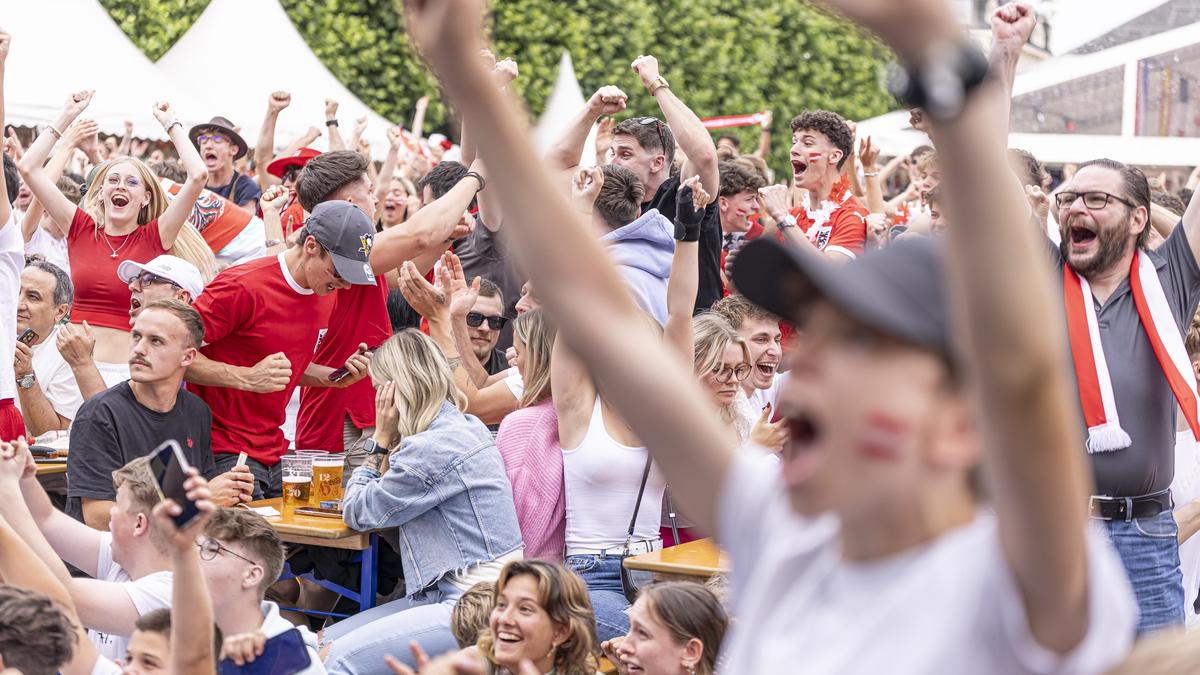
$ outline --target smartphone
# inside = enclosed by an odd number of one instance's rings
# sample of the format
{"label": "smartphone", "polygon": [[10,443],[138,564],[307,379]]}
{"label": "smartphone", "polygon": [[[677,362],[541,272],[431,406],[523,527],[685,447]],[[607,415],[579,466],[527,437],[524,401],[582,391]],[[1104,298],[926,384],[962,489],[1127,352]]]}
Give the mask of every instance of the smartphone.
{"label": "smartphone", "polygon": [[238,667],[233,661],[226,659],[220,662],[218,668],[219,675],[291,675],[308,669],[312,664],[311,656],[298,629],[292,629],[266,639],[261,656],[257,656],[254,661]]}
{"label": "smartphone", "polygon": [[164,442],[151,453],[149,463],[161,497],[172,499],[182,508],[182,512],[173,518],[177,527],[183,528],[200,513],[195,503],[187,499],[187,491],[183,484],[187,478],[187,469],[191,468],[178,442],[172,439]]}
{"label": "smartphone", "polygon": [[30,328],[26,328],[17,338],[18,341],[23,343],[28,346],[31,346],[37,340],[39,336],[37,332]]}
{"label": "smartphone", "polygon": [[319,517],[340,519],[344,516],[340,509],[312,507],[297,507],[295,510],[296,515],[300,515],[314,517]]}
{"label": "smartphone", "polygon": [[[344,379],[349,375],[349,370],[344,366],[343,366],[329,373],[328,380],[331,382],[339,382]],[[374,348],[366,349],[360,347],[356,351],[356,355],[360,354],[364,354],[370,351],[374,352]]]}

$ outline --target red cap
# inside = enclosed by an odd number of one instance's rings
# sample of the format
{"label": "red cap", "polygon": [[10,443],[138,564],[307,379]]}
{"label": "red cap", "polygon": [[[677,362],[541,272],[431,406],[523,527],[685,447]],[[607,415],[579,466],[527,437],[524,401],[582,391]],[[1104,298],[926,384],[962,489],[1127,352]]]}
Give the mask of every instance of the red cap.
{"label": "red cap", "polygon": [[307,147],[303,147],[298,150],[296,155],[288,157],[279,158],[273,161],[266,167],[266,171],[275,177],[282,178],[286,170],[291,167],[302,167],[306,165],[310,159],[322,154],[318,151]]}

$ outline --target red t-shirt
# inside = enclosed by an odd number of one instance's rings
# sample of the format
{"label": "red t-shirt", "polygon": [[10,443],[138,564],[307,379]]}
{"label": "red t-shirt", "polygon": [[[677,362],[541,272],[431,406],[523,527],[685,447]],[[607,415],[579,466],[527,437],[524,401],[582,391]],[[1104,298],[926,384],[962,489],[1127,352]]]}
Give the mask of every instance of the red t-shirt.
{"label": "red t-shirt", "polygon": [[810,210],[805,203],[792,209],[791,213],[797,220],[797,224],[819,251],[837,252],[853,259],[864,252],[866,239],[866,218],[870,213],[853,194],[846,179],[835,184],[828,199],[822,201],[818,209]]}
{"label": "red t-shirt", "polygon": [[[357,285],[338,291],[328,324],[329,328],[318,346],[313,363],[339,369],[362,342],[375,349],[393,334],[387,310],[388,285],[384,275],[377,275],[376,286]],[[369,377],[346,388],[326,387],[302,387],[296,429],[296,448],[319,449],[334,452],[343,452],[343,432],[344,418],[347,413],[357,428],[364,429],[375,425],[375,393]]]}
{"label": "red t-shirt", "polygon": [[245,450],[250,457],[267,465],[274,465],[286,451],[288,444],[281,429],[286,417],[286,406],[306,367],[311,361],[334,304],[334,296],[318,296],[310,290],[299,287],[288,272],[281,254],[228,268],[215,278],[193,305],[204,320],[206,344],[200,351],[211,359],[237,366],[252,366],[270,354],[282,351],[291,363],[291,379],[283,391],[266,394],[251,393],[229,388],[188,385],[188,389],[198,395],[209,405],[213,416],[212,445],[214,454],[235,454]]}
{"label": "red t-shirt", "polygon": [[97,229],[94,219],[81,209],[77,208],[67,234],[68,256],[75,293],[71,322],[79,323],[85,320],[90,324],[126,331],[130,330],[130,293],[127,285],[117,277],[117,267],[124,259],[144,263],[168,251],[162,246],[157,219],[138,227],[128,235],[110,236]]}

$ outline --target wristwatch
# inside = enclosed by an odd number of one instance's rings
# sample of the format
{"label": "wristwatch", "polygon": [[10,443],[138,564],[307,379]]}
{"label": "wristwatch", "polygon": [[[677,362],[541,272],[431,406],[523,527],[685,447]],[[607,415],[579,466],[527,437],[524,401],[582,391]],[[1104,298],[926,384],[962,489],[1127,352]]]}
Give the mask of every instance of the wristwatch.
{"label": "wristwatch", "polygon": [[389,453],[390,449],[380,445],[373,440],[373,438],[369,438],[364,441],[364,449],[368,455],[385,455]]}
{"label": "wristwatch", "polygon": [[666,79],[660,75],[647,87],[648,93],[652,96],[660,89],[665,88],[669,89],[670,86]]}
{"label": "wristwatch", "polygon": [[784,229],[797,226],[797,220],[794,215],[788,214],[782,219],[777,222],[777,228]]}
{"label": "wristwatch", "polygon": [[25,389],[32,389],[36,382],[36,375],[32,372],[31,372],[16,380],[16,382],[19,387]]}

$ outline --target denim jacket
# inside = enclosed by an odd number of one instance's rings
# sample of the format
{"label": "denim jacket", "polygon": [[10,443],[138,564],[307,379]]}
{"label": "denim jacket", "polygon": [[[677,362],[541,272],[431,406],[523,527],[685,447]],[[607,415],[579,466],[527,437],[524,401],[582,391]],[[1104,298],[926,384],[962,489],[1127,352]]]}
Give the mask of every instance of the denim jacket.
{"label": "denim jacket", "polygon": [[355,470],[347,485],[343,502],[343,519],[351,527],[360,531],[397,527],[407,596],[411,596],[432,585],[448,573],[496,559],[523,546],[510,485],[500,455],[487,428],[475,417],[465,415],[447,401],[426,431],[405,438],[389,458],[390,470],[383,476],[367,466]]}

